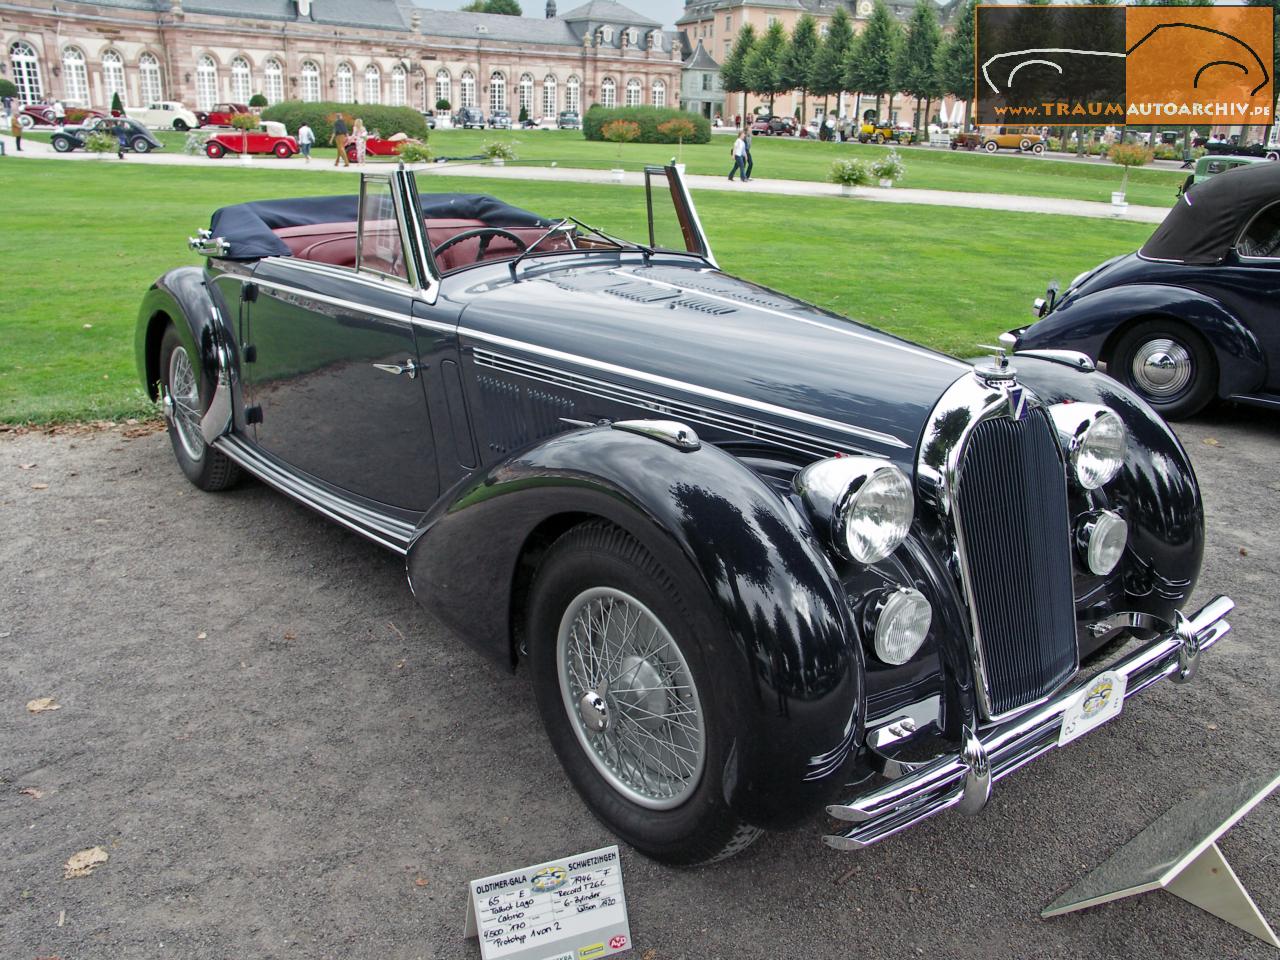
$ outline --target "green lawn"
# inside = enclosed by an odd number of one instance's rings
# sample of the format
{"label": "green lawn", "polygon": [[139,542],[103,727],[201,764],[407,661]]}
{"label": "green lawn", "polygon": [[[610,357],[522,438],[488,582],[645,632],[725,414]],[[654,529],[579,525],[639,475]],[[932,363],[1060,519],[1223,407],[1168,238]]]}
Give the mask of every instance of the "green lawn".
{"label": "green lawn", "polygon": [[[218,206],[252,199],[355,191],[355,176],[301,175],[271,161],[248,170],[232,163],[199,170],[120,163],[112,159],[99,162],[0,161],[0,193],[10,198],[0,238],[6,281],[0,288],[0,421],[13,422],[133,416],[148,410],[133,366],[133,332],[137,306],[146,286],[169,267],[200,260],[186,250],[185,240]],[[701,217],[724,269],[962,357],[1028,317],[1029,302],[1050,278],[1067,279],[1108,256],[1138,247],[1151,228],[1124,222],[935,207],[878,204],[840,198],[804,198],[707,192],[696,195]],[[432,177],[425,190],[486,191],[546,215],[571,213],[610,232],[641,236],[643,192],[632,187],[479,180]]]}
{"label": "green lawn", "polygon": [[[916,146],[899,149],[906,163],[906,175],[900,185],[913,188],[1024,195],[1109,202],[1112,191],[1120,188],[1122,169],[1106,161],[1068,162],[1002,152],[996,155]],[[585,141],[579,131],[468,131],[432,131],[429,143],[436,156],[467,156],[479,153],[485,142],[495,140],[514,141],[521,162],[607,170],[617,165],[618,151],[616,145]],[[890,148],[848,143],[841,144],[783,138],[755,137],[753,144],[756,177],[824,181],[833,160],[851,156],[872,159]],[[1170,207],[1186,172],[1152,168],[1131,171],[1126,192],[1130,203]],[[731,138],[717,134],[709,144],[684,146],[683,155],[689,174],[728,175]],[[674,145],[629,144],[623,147],[623,166],[639,170],[645,163],[665,163],[677,152]],[[166,151],[181,152],[187,135],[160,131]],[[315,156],[333,161],[334,151],[329,147],[317,147]],[[32,136],[47,140],[46,132]]]}

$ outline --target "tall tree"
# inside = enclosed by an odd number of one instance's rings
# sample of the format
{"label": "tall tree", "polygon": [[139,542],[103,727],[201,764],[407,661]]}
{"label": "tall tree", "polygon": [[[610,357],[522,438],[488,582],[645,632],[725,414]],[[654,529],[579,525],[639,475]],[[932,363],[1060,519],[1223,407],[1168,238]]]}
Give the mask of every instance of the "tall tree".
{"label": "tall tree", "polygon": [[730,54],[721,65],[720,72],[721,83],[725,91],[740,94],[741,102],[739,113],[745,117],[746,109],[746,102],[745,98],[748,88],[746,76],[746,66],[756,42],[755,30],[751,24],[744,24],[740,29]]}
{"label": "tall tree", "polygon": [[903,41],[898,50],[895,87],[915,97],[916,103],[914,129],[920,130],[921,101],[924,101],[926,124],[928,121],[928,109],[933,99],[941,96],[942,86],[939,76],[937,60],[942,37],[932,0],[918,0]]}
{"label": "tall tree", "polygon": [[759,96],[768,97],[770,114],[773,114],[776,95],[783,89],[783,64],[788,44],[787,33],[780,20],[775,20],[752,49],[745,66],[745,78],[748,91]]}
{"label": "tall tree", "polygon": [[824,112],[826,112],[826,99],[831,96],[838,96],[845,88],[845,63],[854,39],[851,19],[843,6],[838,6],[828,23],[827,32],[816,55],[811,80],[811,92],[816,96],[822,96],[824,103]]}
{"label": "tall tree", "polygon": [[522,9],[516,0],[472,0],[474,1],[461,8],[463,11],[515,16],[523,16]]}
{"label": "tall tree", "polygon": [[851,46],[846,60],[845,77],[845,89],[873,95],[876,99],[876,120],[882,121],[880,106],[882,97],[895,93],[895,57],[901,29],[893,19],[883,0],[875,0],[873,11],[863,32]]}
{"label": "tall tree", "polygon": [[972,116],[975,81],[974,47],[975,37],[975,21],[974,10],[977,0],[965,0],[958,13],[953,34],[944,43],[939,54],[939,77],[943,94],[950,94],[958,99],[969,103],[969,116]]}
{"label": "tall tree", "polygon": [[819,40],[816,20],[806,12],[797,21],[783,59],[782,76],[782,90],[801,90],[801,105],[799,119],[802,125],[807,120],[807,95],[813,89],[816,61],[819,48]]}

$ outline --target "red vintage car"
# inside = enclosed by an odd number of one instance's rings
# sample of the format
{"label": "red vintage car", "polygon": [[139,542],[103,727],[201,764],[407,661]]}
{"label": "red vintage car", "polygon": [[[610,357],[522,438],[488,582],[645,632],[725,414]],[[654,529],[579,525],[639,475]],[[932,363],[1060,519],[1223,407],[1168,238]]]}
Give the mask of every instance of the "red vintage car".
{"label": "red vintage car", "polygon": [[[58,126],[55,120],[52,104],[32,104],[21,107],[18,116],[20,125],[26,130],[36,126]],[[81,124],[94,117],[108,117],[107,113],[94,109],[69,106],[65,108],[65,125],[76,125]]]}
{"label": "red vintage car", "polygon": [[238,114],[246,114],[251,112],[249,107],[244,104],[222,102],[216,104],[208,111],[196,111],[196,115],[202,125],[207,126],[231,126],[233,117]]}
{"label": "red vintage car", "polygon": [[[403,137],[399,139],[387,139],[371,136],[365,140],[365,156],[388,157],[397,157],[401,147],[406,143],[421,144],[421,141],[411,138]],[[349,139],[346,146],[346,152],[349,160],[353,163],[357,161],[357,147],[353,140]]]}
{"label": "red vintage car", "polygon": [[206,156],[217,160],[227,153],[244,154],[273,154],[282,159],[286,159],[299,152],[299,147],[294,137],[265,130],[258,130],[245,133],[238,131],[219,132],[212,135],[205,143]]}

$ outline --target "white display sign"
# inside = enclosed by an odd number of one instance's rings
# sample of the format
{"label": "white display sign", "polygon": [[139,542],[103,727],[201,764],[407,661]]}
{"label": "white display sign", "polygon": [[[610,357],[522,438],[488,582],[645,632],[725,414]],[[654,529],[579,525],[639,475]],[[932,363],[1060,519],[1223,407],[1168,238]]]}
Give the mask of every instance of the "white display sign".
{"label": "white display sign", "polygon": [[479,938],[482,960],[597,960],[632,948],[619,853],[617,845],[473,881],[470,885],[465,936]]}

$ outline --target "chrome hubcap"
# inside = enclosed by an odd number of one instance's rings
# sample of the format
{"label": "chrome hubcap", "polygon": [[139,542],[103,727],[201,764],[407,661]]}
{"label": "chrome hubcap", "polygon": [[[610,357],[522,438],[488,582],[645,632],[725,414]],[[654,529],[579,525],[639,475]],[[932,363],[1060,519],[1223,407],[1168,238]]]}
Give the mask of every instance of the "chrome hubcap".
{"label": "chrome hubcap", "polygon": [[1189,350],[1182,344],[1167,337],[1144,342],[1135,353],[1131,367],[1134,383],[1147,395],[1160,399],[1171,398],[1185,391],[1191,383],[1194,371],[1193,360]]}
{"label": "chrome hubcap", "polygon": [[562,699],[579,742],[597,770],[613,788],[628,799],[649,809],[670,809],[682,803],[699,783],[705,762],[706,740],[702,709],[692,674],[680,648],[658,618],[640,601],[616,588],[598,587],[583,592],[570,603],[560,623],[556,651]]}
{"label": "chrome hubcap", "polygon": [[179,346],[172,352],[170,360],[167,395],[165,401],[167,415],[175,427],[180,442],[189,458],[196,462],[203,456],[205,445],[200,428],[201,416],[197,383],[185,348]]}

